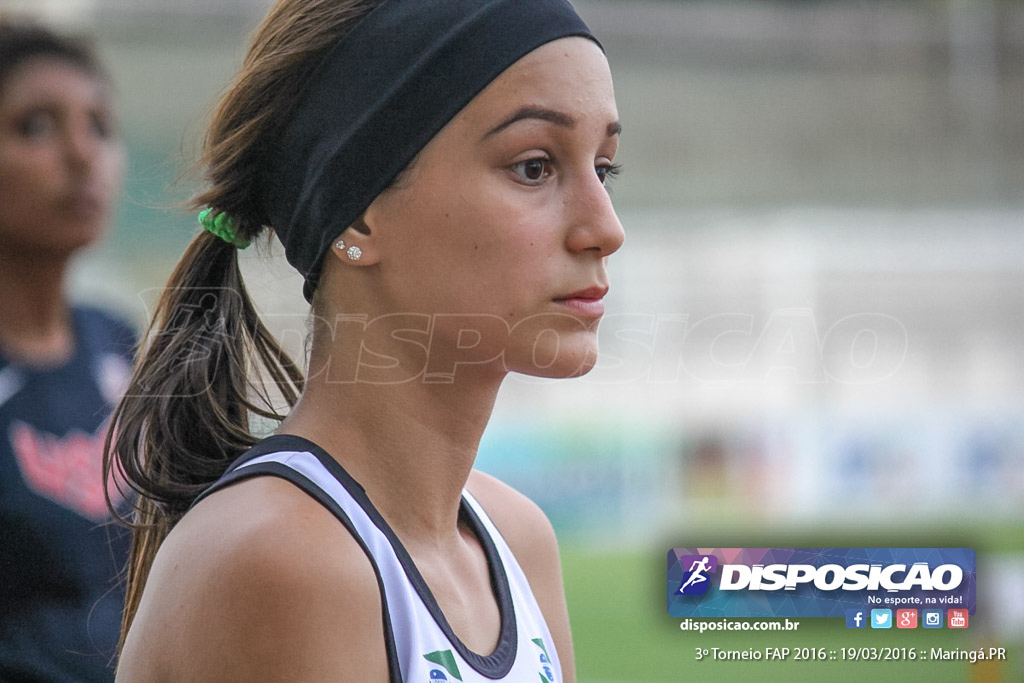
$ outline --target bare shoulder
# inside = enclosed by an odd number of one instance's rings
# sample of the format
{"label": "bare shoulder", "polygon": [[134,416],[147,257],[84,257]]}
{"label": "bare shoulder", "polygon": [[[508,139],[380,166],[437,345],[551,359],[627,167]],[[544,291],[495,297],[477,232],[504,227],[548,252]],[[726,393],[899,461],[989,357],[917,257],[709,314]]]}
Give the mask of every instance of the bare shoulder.
{"label": "bare shoulder", "polygon": [[178,523],[158,552],[120,662],[118,680],[145,683],[160,681],[329,681],[343,670],[369,681],[387,680],[380,594],[373,568],[355,539],[325,508],[293,485],[275,477],[259,477],[233,485],[204,499]]}

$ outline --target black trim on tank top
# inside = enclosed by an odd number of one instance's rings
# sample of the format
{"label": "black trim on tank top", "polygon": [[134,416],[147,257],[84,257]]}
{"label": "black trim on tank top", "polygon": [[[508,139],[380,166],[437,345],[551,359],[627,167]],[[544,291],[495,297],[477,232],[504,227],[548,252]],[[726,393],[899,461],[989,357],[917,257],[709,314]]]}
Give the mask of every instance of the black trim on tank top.
{"label": "black trim on tank top", "polygon": [[193,506],[208,495],[239,481],[261,476],[274,476],[287,480],[322,505],[339,520],[357,542],[370,562],[375,574],[380,592],[384,635],[390,683],[402,683],[400,665],[389,613],[384,583],[378,566],[372,554],[356,530],[348,516],[335,500],[309,479],[292,468],[278,462],[258,463],[241,470],[235,469],[253,458],[280,451],[280,449],[271,449],[251,456],[249,451],[233,463],[226,474],[202,493],[193,504]]}
{"label": "black trim on tank top", "polygon": [[[500,614],[500,633],[497,645],[490,655],[482,655],[470,650],[454,632],[420,572],[397,536],[371,502],[362,486],[332,457],[322,448],[308,439],[294,435],[273,435],[255,445],[232,464],[223,478],[202,494],[196,502],[215,490],[247,476],[246,470],[234,471],[250,460],[278,452],[310,452],[353,498],[390,543],[410,582],[443,633],[462,658],[476,671],[487,678],[500,679],[509,672],[515,663],[518,639],[516,619],[508,578],[494,542],[476,513],[463,496],[460,505],[460,518],[464,518],[484,551],[492,586]],[[251,466],[252,475],[265,474],[280,476],[294,483],[320,502],[339,518],[357,540],[371,561],[380,586],[384,611],[389,664],[392,681],[401,681],[400,674],[396,679],[393,667],[397,667],[397,655],[381,577],[376,563],[366,545],[356,532],[344,511],[321,489],[296,471],[281,463],[264,463]],[[262,470],[272,464],[278,464],[282,470]]]}

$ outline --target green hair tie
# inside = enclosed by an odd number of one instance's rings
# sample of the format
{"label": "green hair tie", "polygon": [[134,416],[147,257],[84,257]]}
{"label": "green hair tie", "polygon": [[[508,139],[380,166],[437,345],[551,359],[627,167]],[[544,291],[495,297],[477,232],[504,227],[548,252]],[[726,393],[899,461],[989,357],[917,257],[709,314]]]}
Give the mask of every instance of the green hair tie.
{"label": "green hair tie", "polygon": [[214,208],[207,208],[199,213],[198,220],[203,229],[240,249],[244,249],[250,245],[250,241],[243,236],[236,234],[238,222],[227,214],[222,212],[215,213]]}

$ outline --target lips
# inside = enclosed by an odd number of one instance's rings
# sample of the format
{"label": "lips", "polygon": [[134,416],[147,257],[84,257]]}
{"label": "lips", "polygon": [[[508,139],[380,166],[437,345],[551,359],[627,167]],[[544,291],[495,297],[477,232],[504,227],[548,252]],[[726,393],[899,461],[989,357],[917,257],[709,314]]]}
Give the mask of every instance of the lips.
{"label": "lips", "polygon": [[573,299],[592,300],[602,300],[608,291],[608,287],[604,286],[594,286],[574,293],[564,297],[559,298],[560,301]]}
{"label": "lips", "polygon": [[105,211],[105,207],[104,203],[97,194],[89,192],[79,192],[66,195],[61,199],[60,205],[64,212],[76,218],[87,220],[92,219],[100,215]]}
{"label": "lips", "polygon": [[555,302],[560,305],[586,317],[600,318],[604,313],[604,304],[603,299],[608,291],[608,286],[596,286],[578,291],[563,297],[556,298]]}

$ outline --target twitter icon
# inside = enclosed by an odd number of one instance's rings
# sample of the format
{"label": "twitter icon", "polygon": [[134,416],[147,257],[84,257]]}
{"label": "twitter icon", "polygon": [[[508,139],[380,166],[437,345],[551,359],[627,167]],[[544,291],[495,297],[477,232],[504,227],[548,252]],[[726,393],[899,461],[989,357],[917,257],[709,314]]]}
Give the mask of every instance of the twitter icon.
{"label": "twitter icon", "polygon": [[889,609],[871,609],[871,627],[875,629],[892,629],[892,611]]}

